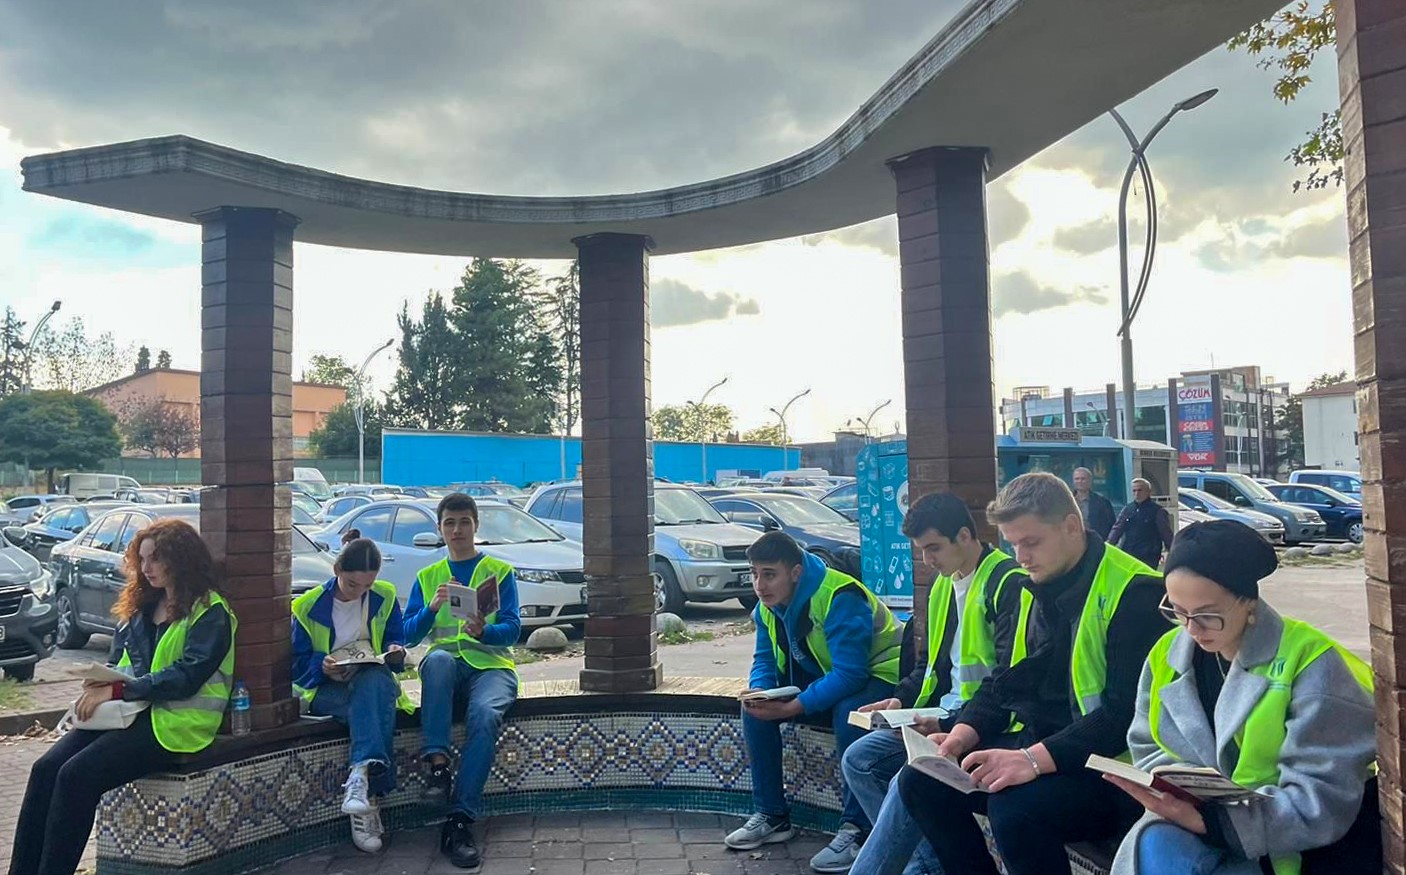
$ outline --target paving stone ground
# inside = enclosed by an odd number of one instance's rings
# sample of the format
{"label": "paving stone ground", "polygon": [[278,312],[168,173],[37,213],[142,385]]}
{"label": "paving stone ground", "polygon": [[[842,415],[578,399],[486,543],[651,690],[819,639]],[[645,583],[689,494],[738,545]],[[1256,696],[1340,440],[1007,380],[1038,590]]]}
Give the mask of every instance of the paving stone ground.
{"label": "paving stone ground", "polygon": [[693,813],[589,812],[542,815],[514,815],[491,819],[479,828],[484,861],[478,870],[458,870],[438,853],[438,828],[397,832],[379,855],[360,854],[351,844],[298,857],[262,871],[263,875],[449,875],[469,871],[484,875],[799,875],[810,872],[808,859],[828,841],[828,836],[801,831],[794,840],[748,852],[731,851],[722,844],[723,834],[741,823],[743,818]]}
{"label": "paving stone ground", "polygon": [[[0,871],[8,871],[13,845],[16,821],[22,801],[28,774],[33,763],[49,748],[50,742],[37,738],[15,737],[0,737],[0,775],[6,776],[0,783],[0,862]],[[85,851],[80,870],[95,871],[96,841],[90,840]]]}

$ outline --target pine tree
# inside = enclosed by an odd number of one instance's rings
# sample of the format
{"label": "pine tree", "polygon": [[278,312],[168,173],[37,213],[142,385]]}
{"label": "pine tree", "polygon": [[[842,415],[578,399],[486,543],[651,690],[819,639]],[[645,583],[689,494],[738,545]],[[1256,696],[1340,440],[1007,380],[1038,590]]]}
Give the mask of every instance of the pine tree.
{"label": "pine tree", "polygon": [[148,371],[151,366],[151,354],[149,348],[143,344],[138,351],[135,373],[139,374]]}
{"label": "pine tree", "polygon": [[442,296],[436,291],[425,301],[418,322],[410,314],[408,304],[404,305],[397,319],[402,334],[399,346],[399,364],[392,389],[387,398],[387,422],[406,428],[435,429],[458,429],[461,421],[456,371],[459,343],[449,322],[448,313]]}
{"label": "pine tree", "polygon": [[23,388],[24,372],[26,361],[25,339],[22,335],[26,323],[18,318],[12,307],[6,307],[3,322],[0,326],[0,397],[18,393]]}
{"label": "pine tree", "polygon": [[164,370],[171,368],[171,356],[169,351],[163,349],[158,354],[156,362],[156,368]]}

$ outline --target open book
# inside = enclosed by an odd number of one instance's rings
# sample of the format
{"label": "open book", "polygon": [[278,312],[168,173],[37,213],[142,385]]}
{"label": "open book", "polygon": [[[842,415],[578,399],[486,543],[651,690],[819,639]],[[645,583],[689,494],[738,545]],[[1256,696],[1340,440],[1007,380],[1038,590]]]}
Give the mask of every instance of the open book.
{"label": "open book", "polygon": [[490,576],[475,589],[455,583],[448,584],[450,612],[455,618],[465,621],[472,619],[488,617],[500,608],[500,595],[496,576]]}
{"label": "open book", "polygon": [[128,681],[133,680],[131,676],[101,663],[95,662],[88,662],[78,665],[69,667],[66,672],[72,676],[87,680],[101,682]]}
{"label": "open book", "polygon": [[360,641],[340,647],[330,653],[334,664],[338,666],[345,666],[367,664],[385,664],[385,657],[374,652],[369,641]]}
{"label": "open book", "polygon": [[867,730],[882,729],[896,729],[914,724],[920,718],[942,719],[949,716],[949,711],[939,707],[928,708],[902,709],[890,709],[867,712],[851,711],[848,717],[848,723]]}
{"label": "open book", "polygon": [[744,702],[751,701],[761,701],[774,700],[783,701],[793,699],[800,695],[802,690],[794,685],[766,690],[757,690],[740,694],[739,699]]}
{"label": "open book", "polygon": [[1207,803],[1230,804],[1254,801],[1263,798],[1263,794],[1235,783],[1213,768],[1182,765],[1162,765],[1147,772],[1125,762],[1091,754],[1086,763],[1086,767],[1102,773],[1119,777],[1144,787],[1172,795],[1197,805]]}
{"label": "open book", "polygon": [[970,774],[964,770],[956,759],[941,755],[937,744],[909,726],[903,726],[902,731],[909,766],[963,793],[988,792],[975,782]]}

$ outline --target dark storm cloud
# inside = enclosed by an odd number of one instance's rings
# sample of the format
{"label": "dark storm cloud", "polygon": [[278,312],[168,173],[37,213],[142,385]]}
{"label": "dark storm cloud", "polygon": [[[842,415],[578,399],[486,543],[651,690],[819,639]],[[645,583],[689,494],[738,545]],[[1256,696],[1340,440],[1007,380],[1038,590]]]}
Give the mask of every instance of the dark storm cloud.
{"label": "dark storm cloud", "polygon": [[993,316],[998,317],[1009,314],[1028,314],[1084,302],[1102,304],[1108,301],[1103,291],[1089,286],[1082,286],[1074,290],[1063,290],[1041,284],[1027,272],[1019,271],[1015,273],[992,277],[992,300]]}
{"label": "dark storm cloud", "polygon": [[1091,255],[1117,245],[1117,223],[1113,219],[1101,218],[1085,224],[1057,229],[1053,236],[1053,242],[1056,247],[1081,255]]}
{"label": "dark storm cloud", "polygon": [[729,293],[710,294],[673,279],[661,279],[651,282],[650,294],[651,325],[655,328],[683,326],[726,319],[734,315],[757,315],[760,311],[757,301]]}

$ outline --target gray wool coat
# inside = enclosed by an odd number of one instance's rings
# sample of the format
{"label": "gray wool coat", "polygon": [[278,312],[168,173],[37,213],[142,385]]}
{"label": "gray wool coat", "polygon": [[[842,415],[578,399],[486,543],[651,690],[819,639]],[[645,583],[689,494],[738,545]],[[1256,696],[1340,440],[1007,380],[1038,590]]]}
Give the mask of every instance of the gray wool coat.
{"label": "gray wool coat", "polygon": [[[1270,797],[1250,805],[1206,807],[1205,817],[1219,816],[1233,853],[1243,860],[1282,855],[1328,845],[1345,835],[1358,813],[1370,767],[1376,758],[1374,701],[1361,687],[1336,651],[1327,652],[1299,674],[1293,686],[1287,736],[1281,749],[1279,786],[1265,789]],[[1228,776],[1234,771],[1237,755],[1233,740],[1268,685],[1267,680],[1246,670],[1273,660],[1285,625],[1278,613],[1260,601],[1216,703],[1214,732],[1199,699],[1191,662],[1197,646],[1184,629],[1179,631],[1167,657],[1180,676],[1162,690],[1160,731],[1164,742],[1185,764],[1215,767]],[[1151,672],[1144,666],[1128,742],[1135,765],[1144,770],[1178,761],[1152,741],[1149,719]],[[1111,875],[1136,875],[1136,848],[1142,830],[1161,819],[1147,812],[1120,844]]]}

